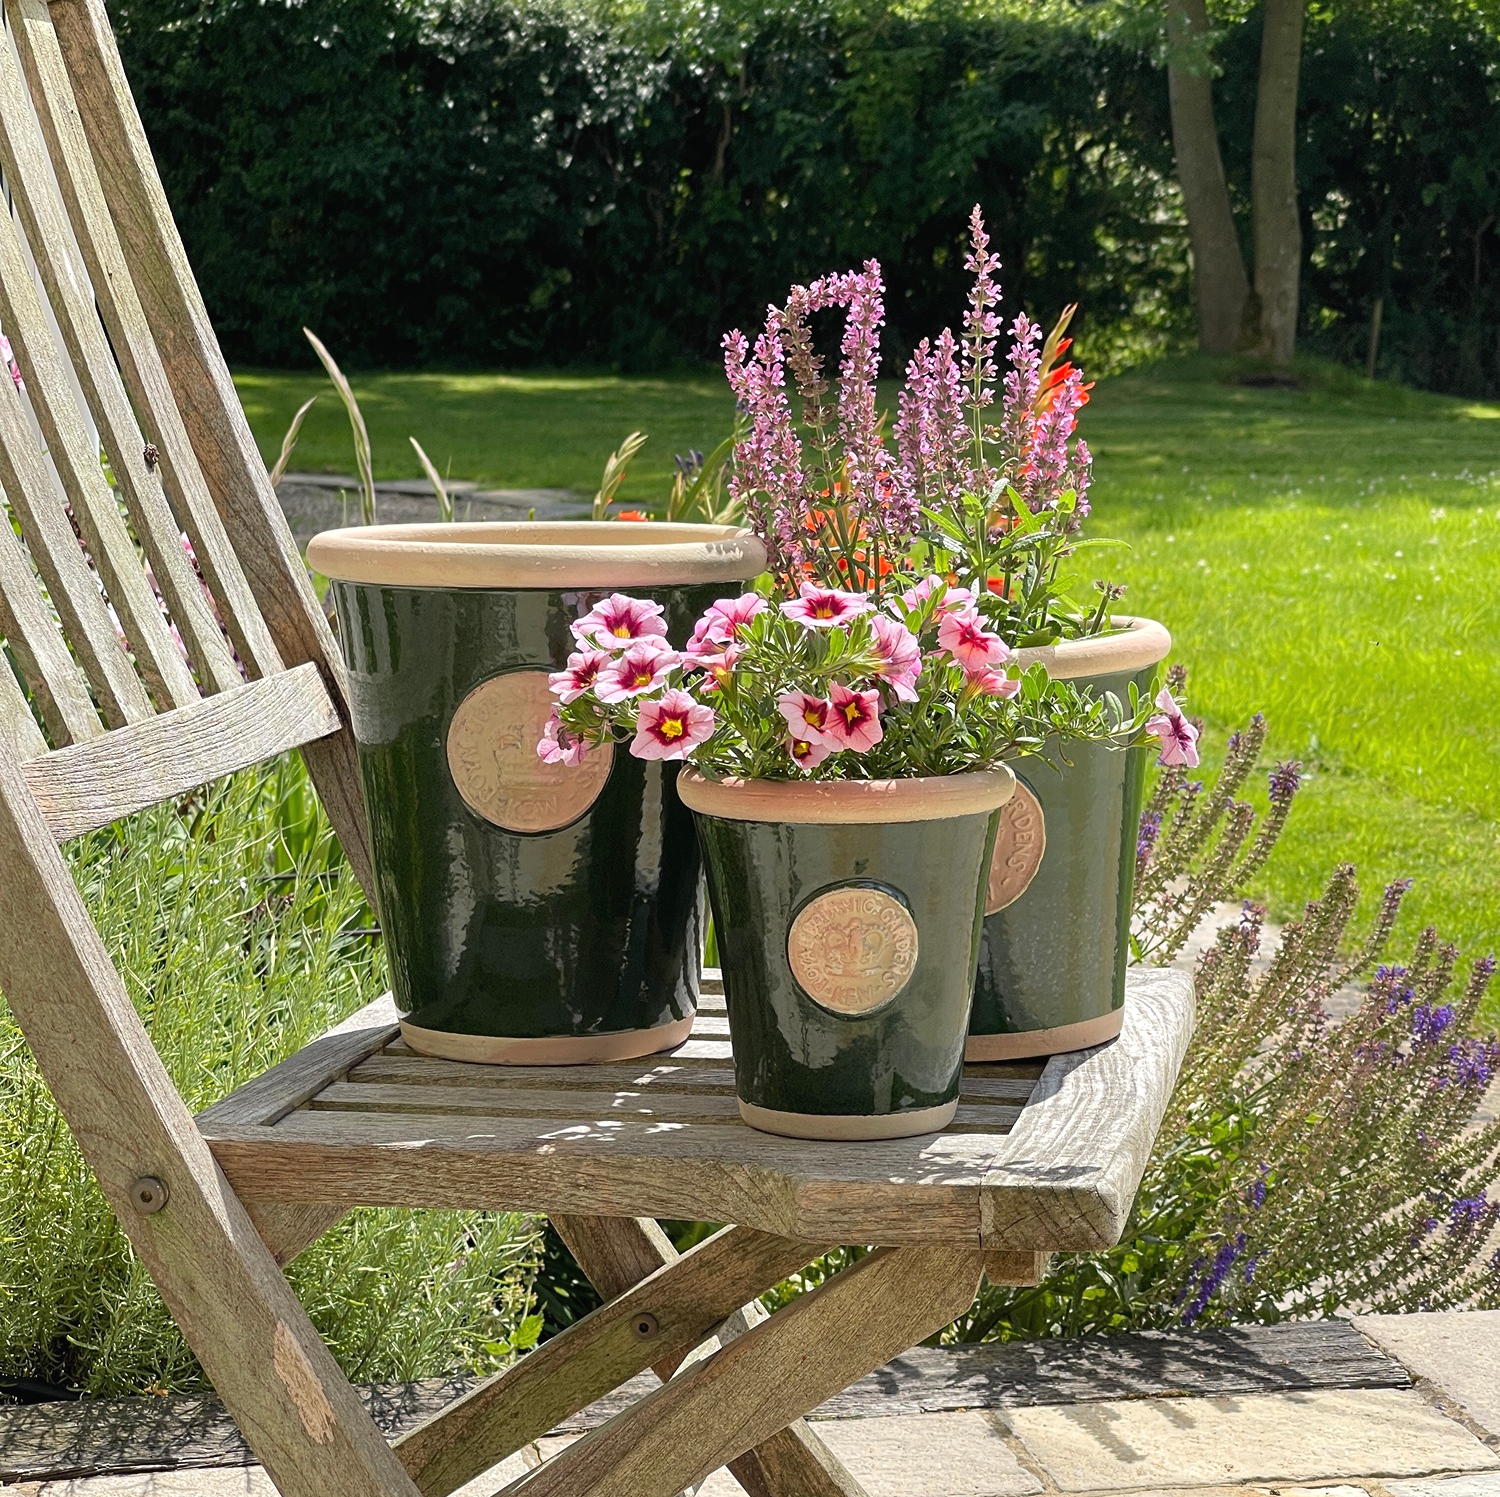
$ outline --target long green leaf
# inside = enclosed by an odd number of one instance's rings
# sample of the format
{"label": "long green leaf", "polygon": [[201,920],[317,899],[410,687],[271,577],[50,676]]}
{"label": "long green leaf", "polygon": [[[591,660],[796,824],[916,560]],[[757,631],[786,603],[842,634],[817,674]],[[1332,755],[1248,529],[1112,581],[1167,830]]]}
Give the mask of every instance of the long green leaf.
{"label": "long green leaf", "polygon": [[370,440],[363,416],[351,386],[327,348],[310,329],[304,328],[304,333],[339,394],[347,412],[352,430],[358,480],[360,485],[363,523],[370,525],[378,523]]}

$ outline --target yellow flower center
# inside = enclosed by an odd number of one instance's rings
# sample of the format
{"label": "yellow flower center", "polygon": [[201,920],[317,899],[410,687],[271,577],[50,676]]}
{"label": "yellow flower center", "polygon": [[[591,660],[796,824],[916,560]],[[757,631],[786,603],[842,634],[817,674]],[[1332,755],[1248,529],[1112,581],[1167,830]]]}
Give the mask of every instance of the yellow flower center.
{"label": "yellow flower center", "polygon": [[829,603],[825,602],[814,606],[813,612],[815,617],[826,619],[830,619],[835,617],[835,611],[833,606]]}
{"label": "yellow flower center", "polygon": [[660,724],[660,732],[663,737],[670,739],[675,739],[683,736],[685,729],[682,719],[674,717],[670,717],[662,720]]}
{"label": "yellow flower center", "polygon": [[648,670],[637,672],[633,678],[632,684],[638,688],[643,688],[649,686],[653,678],[653,673]]}
{"label": "yellow flower center", "polygon": [[613,635],[620,638],[630,638],[630,626],[626,623],[621,622],[614,627],[612,631]]}
{"label": "yellow flower center", "polygon": [[860,721],[863,715],[860,702],[852,701],[845,704],[841,710],[847,724],[852,727]]}

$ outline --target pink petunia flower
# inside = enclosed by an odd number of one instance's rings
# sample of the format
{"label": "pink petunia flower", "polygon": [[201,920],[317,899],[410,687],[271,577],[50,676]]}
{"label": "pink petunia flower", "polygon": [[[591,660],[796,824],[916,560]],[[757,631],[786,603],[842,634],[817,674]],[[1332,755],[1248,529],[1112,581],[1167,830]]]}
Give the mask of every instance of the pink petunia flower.
{"label": "pink petunia flower", "polygon": [[871,618],[871,627],[882,662],[876,674],[889,683],[900,700],[911,702],[918,700],[915,684],[922,671],[922,659],[919,641],[906,626],[879,613]]}
{"label": "pink petunia flower", "polygon": [[662,604],[615,593],[597,604],[590,612],[571,624],[571,632],[580,643],[613,650],[644,638],[667,636]]}
{"label": "pink petunia flower", "polygon": [[717,719],[713,710],[698,703],[685,691],[673,688],[659,699],[642,703],[638,717],[636,734],[631,744],[631,754],[643,759],[684,759],[693,749],[711,736]]}
{"label": "pink petunia flower", "polygon": [[801,585],[799,598],[779,605],[783,614],[812,628],[827,629],[834,628],[868,611],[872,605],[866,595],[821,587],[805,580]]}
{"label": "pink petunia flower", "polygon": [[786,691],[778,699],[778,709],[786,721],[792,739],[823,743],[828,730],[833,707],[827,699],[799,691]]}
{"label": "pink petunia flower", "polygon": [[537,747],[538,756],[547,764],[560,764],[571,767],[578,765],[586,757],[590,746],[561,723],[556,707],[545,724],[543,736]]}
{"label": "pink petunia flower", "polygon": [[634,642],[599,673],[594,686],[595,694],[602,703],[613,704],[655,689],[665,683],[670,670],[679,664],[681,658],[655,637],[647,637]]}
{"label": "pink petunia flower", "polygon": [[939,626],[938,641],[969,674],[975,675],[1004,664],[1011,656],[1011,650],[999,636],[985,629],[982,618],[974,608],[967,608],[957,612],[945,614]]}
{"label": "pink petunia flower", "polygon": [[605,651],[592,649],[574,653],[568,657],[564,670],[549,674],[549,685],[552,692],[564,704],[572,702],[594,689],[600,671],[611,664],[612,656]]}
{"label": "pink petunia flower", "polygon": [[834,749],[849,749],[855,752],[865,752],[881,741],[883,729],[880,719],[880,700],[878,690],[854,691],[836,682],[831,687],[831,710],[823,736],[824,742]]}
{"label": "pink petunia flower", "polygon": [[1165,766],[1183,765],[1194,768],[1200,763],[1196,745],[1200,730],[1186,719],[1168,689],[1162,688],[1154,702],[1160,712],[1147,721],[1144,731],[1158,738],[1161,744],[1159,763]]}
{"label": "pink petunia flower", "polygon": [[788,739],[788,751],[794,763],[803,770],[810,770],[816,767],[829,757],[832,751],[826,744],[808,739],[799,739],[794,736]]}

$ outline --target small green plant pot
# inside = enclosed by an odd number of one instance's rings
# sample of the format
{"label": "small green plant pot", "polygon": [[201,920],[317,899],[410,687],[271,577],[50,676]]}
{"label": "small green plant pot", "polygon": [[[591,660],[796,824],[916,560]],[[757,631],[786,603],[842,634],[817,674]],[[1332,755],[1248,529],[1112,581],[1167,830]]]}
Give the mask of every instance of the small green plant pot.
{"label": "small green plant pot", "polygon": [[[988,881],[967,1058],[971,1062],[1003,1061],[1085,1048],[1116,1037],[1121,1029],[1142,787],[1148,750],[1052,741],[1044,746],[1045,763],[1033,758],[1017,768],[1017,791],[1001,815]],[[1019,653],[1022,666],[1040,662],[1057,678],[1074,680],[1125,698],[1132,683],[1147,694],[1172,643],[1166,629],[1150,620],[1119,619],[1120,632]]]}
{"label": "small green plant pot", "polygon": [[633,758],[623,746],[594,750],[576,767],[545,765],[535,752],[552,705],[547,676],[577,647],[568,626],[615,589],[662,604],[670,641],[681,646],[706,605],[763,569],[763,549],[748,535],[726,527],[580,522],[369,527],[325,533],[309,545],[309,564],[332,578],[366,805],[378,908],[405,1039],[424,1055],[501,1064],[573,1064],[629,1058],[680,1044],[690,1033],[698,992],[703,931],[700,857],[690,815],[675,793],[677,766]]}
{"label": "small green plant pot", "polygon": [[1015,787],[1010,770],[999,770],[934,779],[812,782],[709,781],[688,770],[679,781],[680,793],[698,821],[723,976],[741,1116],[756,1129],[801,1138],[843,1140],[903,1137],[943,1129],[956,1111],[973,988],[984,887],[999,809]]}

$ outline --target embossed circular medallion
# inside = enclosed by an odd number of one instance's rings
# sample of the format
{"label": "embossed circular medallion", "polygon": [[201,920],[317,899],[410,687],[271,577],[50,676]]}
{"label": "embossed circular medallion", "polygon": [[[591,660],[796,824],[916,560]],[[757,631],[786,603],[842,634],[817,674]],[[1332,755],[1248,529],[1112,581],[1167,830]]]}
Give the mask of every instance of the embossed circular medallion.
{"label": "embossed circular medallion", "polygon": [[1024,893],[1038,869],[1045,851],[1045,818],[1040,803],[1027,785],[1018,779],[1011,800],[1003,806],[988,878],[985,914],[992,914],[1008,906]]}
{"label": "embossed circular medallion", "polygon": [[546,671],[513,671],[481,683],[465,697],[452,719],[447,738],[447,757],[452,778],[466,804],[481,817],[508,831],[527,833],[551,831],[568,825],[586,811],[601,792],[611,769],[613,750],[611,745],[593,749],[577,767],[544,764],[536,751],[553,704]]}
{"label": "embossed circular medallion", "polygon": [[812,899],[795,917],[788,936],[788,962],[798,983],[813,1000],[836,1013],[852,1015],[868,1013],[894,998],[908,983],[918,956],[918,931],[912,916],[901,902],[881,889],[851,885],[833,889]]}

